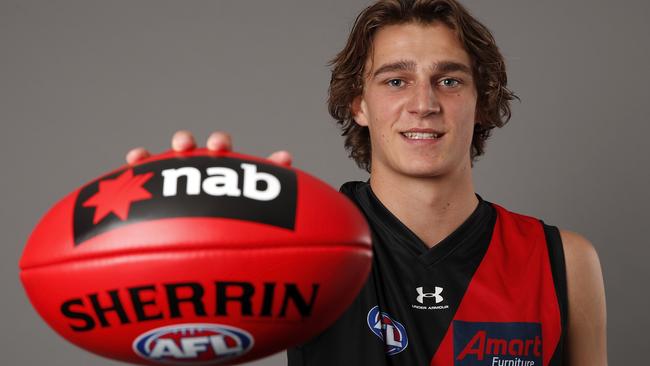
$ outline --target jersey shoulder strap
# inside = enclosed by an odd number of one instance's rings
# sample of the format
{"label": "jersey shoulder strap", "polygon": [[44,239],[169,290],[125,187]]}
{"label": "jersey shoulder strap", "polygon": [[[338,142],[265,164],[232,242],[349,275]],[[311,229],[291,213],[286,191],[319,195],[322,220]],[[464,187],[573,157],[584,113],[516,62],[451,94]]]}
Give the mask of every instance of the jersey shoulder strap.
{"label": "jersey shoulder strap", "polygon": [[[566,265],[562,241],[558,227],[547,224],[533,217],[512,212],[498,205],[493,204],[502,219],[502,224],[514,227],[519,227],[519,234],[538,232],[537,225],[541,225],[545,241],[549,264],[559,308],[561,325],[563,330],[567,327],[568,297],[566,279]],[[529,226],[532,230],[526,229]],[[535,235],[539,236],[539,232]],[[561,346],[563,342],[558,345]]]}

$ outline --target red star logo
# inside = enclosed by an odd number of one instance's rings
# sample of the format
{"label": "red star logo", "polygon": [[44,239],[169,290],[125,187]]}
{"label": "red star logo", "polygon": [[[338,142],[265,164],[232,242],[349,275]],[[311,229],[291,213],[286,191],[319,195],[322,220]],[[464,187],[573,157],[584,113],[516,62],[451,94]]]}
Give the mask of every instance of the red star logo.
{"label": "red star logo", "polygon": [[98,192],[83,203],[83,207],[96,207],[93,224],[97,224],[111,212],[124,221],[128,218],[129,209],[132,202],[148,199],[152,198],[152,194],[142,187],[153,175],[153,172],[134,176],[132,169],[128,169],[115,179],[107,179],[99,182],[99,188]]}

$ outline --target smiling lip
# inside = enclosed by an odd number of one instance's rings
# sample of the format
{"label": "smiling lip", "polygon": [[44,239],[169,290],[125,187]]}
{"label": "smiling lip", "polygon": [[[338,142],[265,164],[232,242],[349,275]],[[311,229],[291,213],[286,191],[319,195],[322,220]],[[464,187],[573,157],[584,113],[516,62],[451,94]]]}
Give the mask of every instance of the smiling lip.
{"label": "smiling lip", "polygon": [[439,141],[446,133],[428,128],[413,128],[408,130],[400,132],[403,138],[410,143],[431,143]]}

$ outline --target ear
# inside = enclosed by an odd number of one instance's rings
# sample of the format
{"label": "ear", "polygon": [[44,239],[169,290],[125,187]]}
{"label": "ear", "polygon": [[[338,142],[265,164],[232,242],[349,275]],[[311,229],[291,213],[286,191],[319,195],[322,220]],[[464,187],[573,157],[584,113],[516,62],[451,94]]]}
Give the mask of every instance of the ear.
{"label": "ear", "polygon": [[365,102],[362,94],[354,98],[351,104],[351,112],[354,120],[358,125],[363,126],[368,126],[368,121],[367,110]]}

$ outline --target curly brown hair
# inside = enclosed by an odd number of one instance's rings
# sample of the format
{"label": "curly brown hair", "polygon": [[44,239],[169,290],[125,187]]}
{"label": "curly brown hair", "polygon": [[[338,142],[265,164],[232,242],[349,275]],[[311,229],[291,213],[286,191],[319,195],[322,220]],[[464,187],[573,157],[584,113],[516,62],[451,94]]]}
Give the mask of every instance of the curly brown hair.
{"label": "curly brown hair", "polygon": [[370,172],[371,158],[371,146],[368,128],[359,125],[354,121],[351,108],[353,100],[363,93],[365,66],[366,61],[372,50],[374,34],[381,28],[388,25],[411,23],[428,24],[435,22],[441,22],[454,30],[472,61],[472,72],[475,80],[477,92],[476,119],[470,153],[472,165],[484,152],[485,144],[493,128],[503,126],[511,117],[510,101],[519,98],[506,87],[507,79],[504,60],[490,31],[478,21],[460,4],[454,0],[380,0],[362,11],[357,17],[345,46],[329,64],[332,69],[328,101],[328,111],[341,127],[346,150],[359,167]]}

